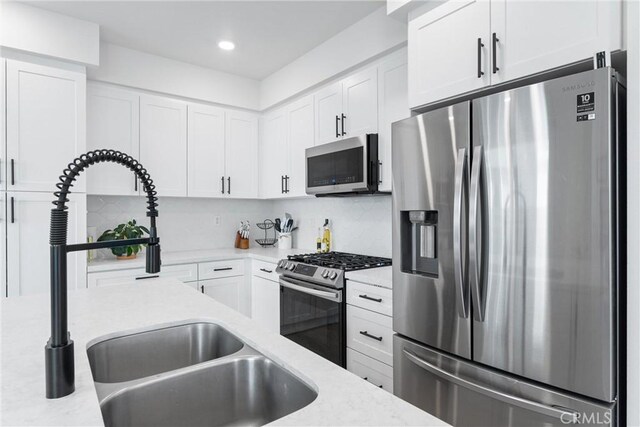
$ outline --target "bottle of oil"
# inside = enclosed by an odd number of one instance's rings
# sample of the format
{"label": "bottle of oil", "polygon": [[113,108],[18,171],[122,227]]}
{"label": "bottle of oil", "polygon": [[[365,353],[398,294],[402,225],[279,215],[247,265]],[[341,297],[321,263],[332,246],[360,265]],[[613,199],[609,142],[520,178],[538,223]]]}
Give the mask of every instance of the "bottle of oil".
{"label": "bottle of oil", "polygon": [[318,230],[316,244],[316,251],[317,253],[321,253],[322,251],[322,228],[318,226]]}
{"label": "bottle of oil", "polygon": [[325,218],[325,222],[323,226],[322,243],[322,252],[326,253],[331,251],[331,230],[329,224],[329,220]]}

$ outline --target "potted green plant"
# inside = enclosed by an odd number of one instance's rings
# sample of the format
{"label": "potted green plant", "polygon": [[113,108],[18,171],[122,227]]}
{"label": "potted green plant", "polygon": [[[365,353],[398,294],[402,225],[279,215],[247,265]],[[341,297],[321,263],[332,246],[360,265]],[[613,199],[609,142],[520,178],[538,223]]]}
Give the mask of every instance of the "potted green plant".
{"label": "potted green plant", "polygon": [[[137,224],[135,218],[126,223],[120,224],[112,230],[108,230],[104,231],[97,241],[123,240],[141,238],[145,233],[149,235],[149,230],[145,227]],[[143,245],[138,244],[134,245],[124,246],[111,248],[112,253],[120,260],[136,258],[138,252],[142,249]]]}

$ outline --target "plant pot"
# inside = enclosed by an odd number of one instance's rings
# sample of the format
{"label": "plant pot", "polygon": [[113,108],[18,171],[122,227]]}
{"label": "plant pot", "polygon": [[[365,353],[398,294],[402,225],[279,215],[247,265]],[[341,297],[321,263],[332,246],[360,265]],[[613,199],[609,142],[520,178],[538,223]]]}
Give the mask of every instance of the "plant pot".
{"label": "plant pot", "polygon": [[130,255],[126,256],[128,255],[116,256],[117,260],[129,260],[136,259],[137,255],[137,254],[133,253],[135,254]]}

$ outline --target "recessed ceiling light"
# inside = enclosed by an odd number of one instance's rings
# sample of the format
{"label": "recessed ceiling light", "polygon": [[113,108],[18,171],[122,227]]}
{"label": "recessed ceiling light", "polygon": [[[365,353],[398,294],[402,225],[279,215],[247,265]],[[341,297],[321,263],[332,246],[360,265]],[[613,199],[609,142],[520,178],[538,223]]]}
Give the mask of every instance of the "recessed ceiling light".
{"label": "recessed ceiling light", "polygon": [[221,49],[229,51],[234,49],[235,48],[235,44],[233,42],[224,40],[218,43],[218,47]]}

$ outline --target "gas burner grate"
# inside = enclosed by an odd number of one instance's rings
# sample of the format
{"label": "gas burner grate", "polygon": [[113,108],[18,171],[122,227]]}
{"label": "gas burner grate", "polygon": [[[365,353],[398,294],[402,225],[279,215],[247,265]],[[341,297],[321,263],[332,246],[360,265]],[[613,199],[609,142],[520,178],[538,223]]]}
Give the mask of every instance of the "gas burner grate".
{"label": "gas burner grate", "polygon": [[339,252],[328,252],[326,253],[314,253],[294,255],[287,256],[289,260],[322,267],[341,269],[345,271],[350,271],[387,266],[391,266],[391,259],[387,258],[361,255]]}

